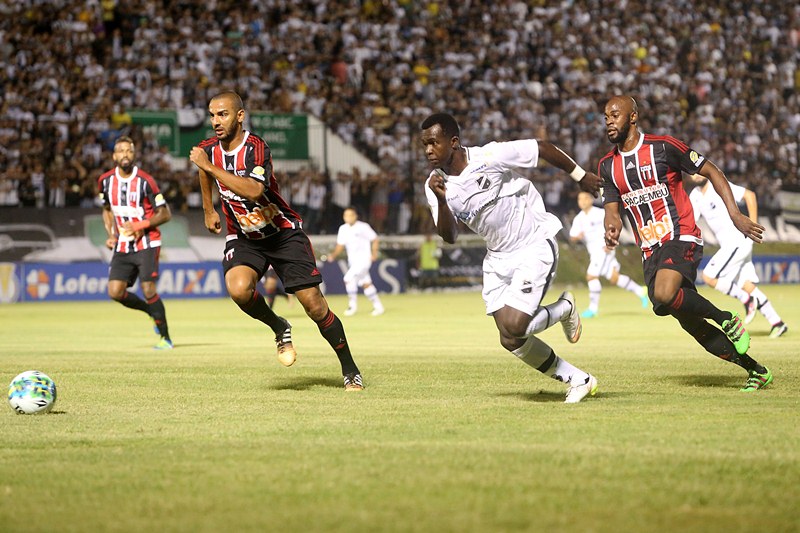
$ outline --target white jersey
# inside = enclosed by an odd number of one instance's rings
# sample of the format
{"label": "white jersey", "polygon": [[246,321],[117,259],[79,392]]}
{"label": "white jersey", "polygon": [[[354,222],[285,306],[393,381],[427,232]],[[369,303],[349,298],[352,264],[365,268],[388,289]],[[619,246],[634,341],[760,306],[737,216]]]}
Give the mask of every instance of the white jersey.
{"label": "white jersey", "polygon": [[[731,219],[724,202],[710,182],[706,184],[704,193],[699,186],[694,188],[690,194],[690,198],[696,222],[702,216],[719,241],[721,246],[739,240],[746,240],[745,236],[736,228]],[[734,199],[738,203],[744,199],[746,188],[730,183]]]}
{"label": "white jersey", "polygon": [[370,263],[372,255],[371,246],[371,242],[377,239],[377,234],[368,223],[361,221],[356,221],[352,226],[346,223],[341,225],[338,231],[337,238],[337,244],[344,246],[347,253],[348,261],[351,265],[356,264]]}
{"label": "white jersey", "polygon": [[582,235],[583,241],[590,255],[601,253],[605,253],[605,234],[604,225],[605,213],[604,209],[594,206],[592,206],[588,212],[581,211],[577,214],[572,223],[569,234],[570,237],[578,237]]}
{"label": "white jersey", "polygon": [[[542,198],[530,180],[515,172],[514,168],[532,168],[537,166],[539,153],[537,140],[532,139],[505,142],[491,142],[483,147],[466,147],[467,166],[458,176],[447,176],[439,169],[433,171],[431,175],[440,174],[445,178],[446,201],[456,219],[463,222],[472,230],[483,237],[489,251],[504,252],[517,250],[556,235],[562,227],[558,218],[546,211]],[[434,220],[438,225],[438,200],[429,187],[430,175],[424,187]]]}

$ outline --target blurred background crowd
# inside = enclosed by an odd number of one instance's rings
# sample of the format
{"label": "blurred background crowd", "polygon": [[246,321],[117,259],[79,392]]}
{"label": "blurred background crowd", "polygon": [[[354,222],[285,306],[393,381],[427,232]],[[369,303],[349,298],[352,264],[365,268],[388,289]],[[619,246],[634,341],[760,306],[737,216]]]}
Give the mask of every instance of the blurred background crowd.
{"label": "blurred background crowd", "polygon": [[[0,3],[0,206],[94,206],[96,177],[113,165],[109,148],[122,131],[137,139],[140,166],[155,176],[176,211],[200,207],[196,174],[173,164],[167,150],[132,126],[130,109],[205,109],[209,97],[223,89],[237,89],[251,110],[313,114],[380,166],[380,173],[328,173],[311,167],[277,176],[283,192],[305,217],[308,232],[331,232],[340,224],[339,211],[352,203],[380,233],[420,232],[430,223],[421,185],[428,172],[417,135],[419,122],[432,111],[450,111],[460,120],[465,145],[528,137],[547,138],[570,152],[583,167],[591,169],[609,148],[604,132],[602,105],[611,94],[628,93],[638,97],[644,131],[677,136],[724,168],[730,180],[756,190],[763,211],[778,211],[777,191],[798,189],[798,134],[800,130],[800,4],[792,2],[737,0],[698,1],[590,0],[556,2],[501,0],[492,2],[387,0],[337,1],[315,0],[164,0],[18,0]],[[549,208],[561,213],[574,208],[575,189],[566,176],[544,170],[533,174]]]}

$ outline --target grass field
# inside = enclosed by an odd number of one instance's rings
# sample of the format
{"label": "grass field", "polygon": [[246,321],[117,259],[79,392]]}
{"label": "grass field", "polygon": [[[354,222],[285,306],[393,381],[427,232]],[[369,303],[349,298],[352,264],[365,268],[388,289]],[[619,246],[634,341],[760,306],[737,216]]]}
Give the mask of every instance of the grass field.
{"label": "grass field", "polygon": [[[298,362],[289,369],[279,366],[271,337],[227,300],[166,301],[176,349],[168,354],[149,349],[156,339],[145,316],[110,302],[0,306],[0,383],[6,383],[21,370],[39,369],[57,380],[59,395],[54,412],[44,416],[19,416],[7,407],[0,412],[0,531],[726,531],[800,531],[800,488],[800,286],[765,286],[765,290],[792,329],[783,339],[767,339],[768,325],[760,315],[751,326],[753,356],[773,368],[774,385],[753,395],[740,392],[745,372],[704,353],[671,319],[657,317],[620,289],[604,290],[600,316],[584,323],[584,336],[577,345],[568,345],[558,325],[543,335],[559,354],[599,377],[599,396],[577,405],[563,405],[564,386],[538,374],[502,350],[478,293],[386,295],[387,314],[373,319],[366,312],[343,321],[367,386],[363,393],[344,394],[336,357],[300,309],[279,301],[276,310],[293,320]],[[740,304],[713,291],[702,291],[715,302],[739,310]],[[576,289],[580,306],[588,302],[585,289]],[[344,298],[332,297],[334,310],[343,310]]]}

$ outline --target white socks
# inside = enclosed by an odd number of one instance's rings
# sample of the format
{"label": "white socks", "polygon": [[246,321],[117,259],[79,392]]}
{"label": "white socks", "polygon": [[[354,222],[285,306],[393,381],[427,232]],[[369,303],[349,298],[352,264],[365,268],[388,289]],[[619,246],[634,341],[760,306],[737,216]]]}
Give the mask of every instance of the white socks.
{"label": "white socks", "polygon": [[767,319],[770,324],[774,326],[783,321],[775,310],[766,295],[757,287],[752,291],[751,295],[756,301],[757,308],[763,315]]}
{"label": "white socks", "polygon": [[345,284],[346,290],[348,297],[348,308],[353,310],[357,310],[357,299],[358,285],[354,282],[349,282]]}
{"label": "white socks", "polygon": [[536,337],[530,336],[521,347],[511,352],[525,363],[553,379],[566,383],[577,385],[586,383],[588,379],[588,374],[575,367],[568,362],[555,355],[554,351],[545,343]]}
{"label": "white socks", "polygon": [[644,296],[646,293],[646,289],[643,287],[632,281],[630,277],[626,275],[619,274],[617,282],[617,286],[635,294],[640,297]]}
{"label": "white socks", "polygon": [[375,309],[378,310],[384,309],[383,308],[382,304],[378,295],[378,291],[374,285],[370,285],[370,286],[364,289],[364,294],[370,301]]}
{"label": "white socks", "polygon": [[740,287],[732,284],[729,280],[718,279],[714,288],[718,291],[722,293],[736,298],[745,304],[749,299],[750,295]]}
{"label": "white socks", "polygon": [[602,287],[601,283],[599,279],[592,279],[587,282],[589,290],[589,311],[597,312],[599,308],[599,304]]}
{"label": "white socks", "polygon": [[528,326],[525,336],[529,338],[537,333],[541,332],[558,323],[570,313],[572,309],[571,304],[565,300],[558,300],[554,303],[546,306],[540,306],[534,314]]}

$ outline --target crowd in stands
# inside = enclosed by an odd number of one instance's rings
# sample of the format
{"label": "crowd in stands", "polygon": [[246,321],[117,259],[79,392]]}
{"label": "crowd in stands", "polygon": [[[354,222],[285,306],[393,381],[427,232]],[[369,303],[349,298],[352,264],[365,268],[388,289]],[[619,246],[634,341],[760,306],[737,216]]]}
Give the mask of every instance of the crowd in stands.
{"label": "crowd in stands", "polygon": [[[592,168],[609,147],[604,133],[602,105],[611,94],[628,93],[639,99],[643,130],[677,136],[719,164],[731,180],[756,190],[763,210],[777,209],[777,192],[782,188],[799,190],[800,84],[800,3],[765,0],[657,1],[639,0],[517,1],[314,0],[174,0],[17,0],[0,4],[0,205],[93,207],[95,178],[111,165],[110,146],[121,131],[135,136],[142,166],[158,178],[177,210],[198,207],[196,174],[174,164],[166,151],[131,125],[130,109],[205,109],[209,96],[229,87],[239,91],[250,110],[311,113],[376,162],[383,171],[378,175],[330,174],[315,168],[278,176],[283,188],[309,220],[310,230],[329,231],[346,195],[377,228],[386,232],[419,231],[427,222],[422,184],[427,172],[416,135],[419,122],[432,111],[450,111],[461,121],[466,145],[533,136],[549,139],[571,152],[585,168]],[[558,173],[536,172],[547,205],[559,212],[573,207],[574,187]]]}

